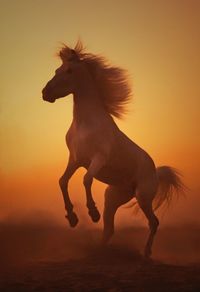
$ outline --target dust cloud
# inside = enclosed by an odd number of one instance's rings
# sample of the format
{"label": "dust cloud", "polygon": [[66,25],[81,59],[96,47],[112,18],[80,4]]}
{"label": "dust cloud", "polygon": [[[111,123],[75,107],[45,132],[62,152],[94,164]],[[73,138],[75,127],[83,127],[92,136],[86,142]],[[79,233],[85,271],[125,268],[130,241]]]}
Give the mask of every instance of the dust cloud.
{"label": "dust cloud", "polygon": [[200,265],[200,225],[184,225],[177,227],[163,227],[158,231],[153,248],[153,261],[145,262],[142,253],[149,229],[142,227],[124,227],[116,226],[116,231],[110,244],[106,248],[100,245],[102,231],[98,228],[89,228],[87,223],[83,223],[74,229],[69,228],[67,224],[63,225],[49,212],[36,211],[25,216],[13,215],[1,221],[0,226],[0,288],[4,291],[126,291],[158,291],[162,286],[162,291],[199,291],[200,283],[199,279]]}
{"label": "dust cloud", "polygon": [[[89,227],[84,222],[74,229],[69,228],[67,220],[65,225],[61,225],[52,214],[47,212],[37,211],[23,217],[16,216],[8,217],[0,222],[0,256],[2,265],[15,265],[18,263],[22,263],[33,261],[64,261],[81,258],[87,256],[92,252],[98,251],[101,247],[100,245],[102,232],[101,228]],[[182,265],[183,264],[200,263],[200,225],[181,225],[173,227],[171,226],[160,228],[156,236],[153,248],[153,258],[159,261],[163,261],[166,263]],[[115,233],[109,246],[114,248],[118,248],[122,251],[127,251],[131,254],[137,251],[138,254],[142,255],[145,243],[148,233],[148,228],[135,226],[125,228],[116,224]]]}

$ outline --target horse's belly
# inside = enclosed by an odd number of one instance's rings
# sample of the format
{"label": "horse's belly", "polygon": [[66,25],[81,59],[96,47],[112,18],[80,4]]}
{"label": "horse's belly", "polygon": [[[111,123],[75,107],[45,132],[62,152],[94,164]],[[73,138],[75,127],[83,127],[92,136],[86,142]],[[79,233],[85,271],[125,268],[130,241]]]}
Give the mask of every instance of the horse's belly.
{"label": "horse's belly", "polygon": [[95,176],[95,178],[100,181],[107,184],[114,185],[132,184],[132,183],[134,180],[134,171],[131,172],[130,170],[126,169],[115,168],[110,166],[104,166]]}

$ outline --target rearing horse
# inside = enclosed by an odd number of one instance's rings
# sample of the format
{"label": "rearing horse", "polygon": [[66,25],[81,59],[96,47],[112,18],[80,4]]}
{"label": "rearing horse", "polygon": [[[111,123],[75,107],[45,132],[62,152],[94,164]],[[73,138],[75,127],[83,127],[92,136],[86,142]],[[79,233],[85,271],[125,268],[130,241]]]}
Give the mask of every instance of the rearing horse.
{"label": "rearing horse", "polygon": [[62,65],[55,71],[55,76],[50,80],[42,91],[44,100],[53,103],[57,99],[72,94],[74,99],[73,120],[66,136],[66,142],[70,152],[68,164],[64,173],[60,179],[59,184],[62,192],[67,213],[67,218],[71,227],[75,227],[78,222],[77,216],[73,209],[73,205],[70,199],[68,191],[68,182],[72,176],[79,167],[83,167],[87,170],[83,181],[86,192],[87,206],[91,217],[94,222],[99,221],[100,215],[92,196],[91,187],[94,178],[109,185],[105,192],[105,204],[103,217],[104,223],[103,242],[107,243],[114,231],[114,217],[117,210],[120,206],[135,197],[140,208],[141,208],[149,222],[150,232],[145,248],[145,256],[150,257],[153,240],[159,224],[158,218],[154,215],[154,210],[159,207],[162,203],[170,201],[174,193],[178,193],[183,190],[183,185],[178,174],[173,168],[166,166],[156,168],[152,159],[146,152],[127,137],[117,126],[112,117],[112,116],[121,117],[124,112],[124,106],[130,99],[131,91],[128,84],[126,72],[119,68],[110,66],[104,58],[93,54],[85,53],[82,43],[79,40],[74,49],[65,46],[60,50],[59,55],[62,61]]}

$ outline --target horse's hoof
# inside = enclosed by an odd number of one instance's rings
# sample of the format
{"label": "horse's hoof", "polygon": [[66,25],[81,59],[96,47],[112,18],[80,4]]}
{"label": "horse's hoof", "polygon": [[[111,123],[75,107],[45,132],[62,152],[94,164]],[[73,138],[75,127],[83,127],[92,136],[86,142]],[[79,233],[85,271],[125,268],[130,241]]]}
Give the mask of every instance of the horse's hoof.
{"label": "horse's hoof", "polygon": [[93,222],[98,222],[100,220],[100,216],[101,217],[99,212],[97,208],[95,207],[91,209],[89,209],[89,214],[92,219]]}
{"label": "horse's hoof", "polygon": [[77,216],[76,213],[73,212],[65,216],[68,220],[71,227],[75,227],[78,223],[78,221],[79,221]]}

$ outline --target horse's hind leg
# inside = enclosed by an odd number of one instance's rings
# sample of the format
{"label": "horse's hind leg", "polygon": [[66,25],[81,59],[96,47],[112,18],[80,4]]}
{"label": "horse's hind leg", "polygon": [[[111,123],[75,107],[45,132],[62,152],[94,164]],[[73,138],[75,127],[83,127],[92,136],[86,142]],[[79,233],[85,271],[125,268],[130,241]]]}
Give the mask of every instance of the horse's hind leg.
{"label": "horse's hind leg", "polygon": [[110,186],[106,189],[105,194],[104,211],[103,216],[104,226],[102,243],[104,244],[108,243],[109,240],[112,236],[114,232],[114,220],[115,214],[118,208],[123,204],[124,204],[130,200],[133,196],[133,192],[130,192],[132,191],[126,189],[113,186]]}
{"label": "horse's hind leg", "polygon": [[140,207],[144,213],[147,218],[149,223],[150,233],[146,243],[144,254],[146,258],[149,258],[151,256],[152,250],[153,241],[159,224],[159,220],[158,219],[155,215],[153,211],[152,204],[153,196],[148,193],[138,193],[137,196],[137,200]]}

